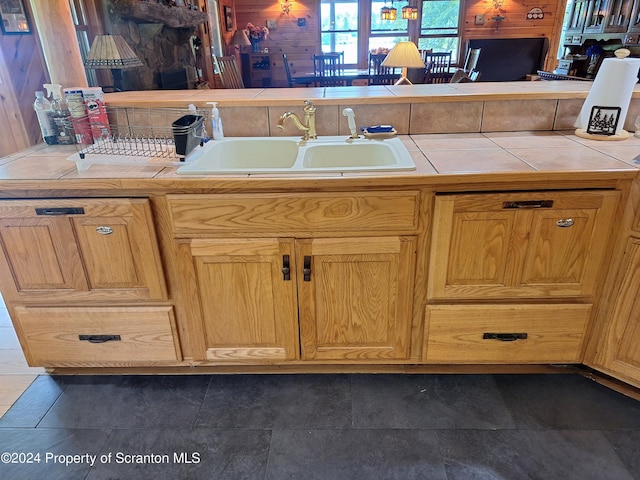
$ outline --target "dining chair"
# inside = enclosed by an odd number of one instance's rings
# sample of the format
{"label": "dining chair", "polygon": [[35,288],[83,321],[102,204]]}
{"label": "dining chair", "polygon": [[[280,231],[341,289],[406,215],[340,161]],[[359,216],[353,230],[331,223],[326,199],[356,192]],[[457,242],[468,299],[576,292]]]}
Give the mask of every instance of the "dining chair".
{"label": "dining chair", "polygon": [[234,89],[245,88],[240,71],[237,64],[236,57],[232,55],[230,56],[221,56],[223,57],[213,56],[215,67],[219,73],[223,89]]}
{"label": "dining chair", "polygon": [[426,74],[425,79],[425,83],[448,83],[452,77],[452,73],[450,73],[452,51],[447,52],[431,52],[425,54]]}
{"label": "dining chair", "polygon": [[479,57],[481,52],[481,48],[474,48],[467,51],[463,69],[464,72],[470,72],[476,70],[477,65]]}
{"label": "dining chair", "polygon": [[388,54],[377,54],[369,53],[368,80],[368,85],[393,85],[399,77],[398,69],[390,67],[385,67],[381,65]]}
{"label": "dining chair", "polygon": [[319,82],[320,86],[328,87],[333,86],[344,86],[346,81],[342,78],[339,78],[343,71],[342,56],[337,52],[314,55],[314,75],[319,78]]}
{"label": "dining chair", "polygon": [[286,53],[282,54],[285,71],[287,78],[289,88],[293,88],[294,86],[294,81],[292,76],[290,67]]}

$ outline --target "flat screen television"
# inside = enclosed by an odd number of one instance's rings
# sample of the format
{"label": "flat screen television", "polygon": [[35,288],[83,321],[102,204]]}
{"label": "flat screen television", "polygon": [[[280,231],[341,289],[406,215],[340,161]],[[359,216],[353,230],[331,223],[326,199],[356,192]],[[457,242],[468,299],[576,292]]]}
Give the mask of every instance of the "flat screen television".
{"label": "flat screen television", "polygon": [[549,48],[549,40],[545,37],[542,38],[519,38],[497,39],[470,39],[467,43],[467,50],[481,47],[481,51],[476,68],[481,74],[479,80],[484,82],[493,81],[512,81],[525,80],[526,74],[536,74],[538,70],[543,70],[546,56]]}

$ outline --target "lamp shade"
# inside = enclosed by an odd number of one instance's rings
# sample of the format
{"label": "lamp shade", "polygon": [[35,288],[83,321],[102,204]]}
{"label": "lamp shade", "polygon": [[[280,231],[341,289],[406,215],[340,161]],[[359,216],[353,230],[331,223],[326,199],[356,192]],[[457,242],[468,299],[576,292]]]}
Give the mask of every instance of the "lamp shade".
{"label": "lamp shade", "polygon": [[122,36],[118,35],[97,35],[94,40],[85,62],[86,67],[97,69],[123,69],[143,66],[143,64],[132,49],[131,49]]}
{"label": "lamp shade", "polygon": [[230,45],[242,46],[246,46],[251,45],[251,43],[244,29],[239,29],[234,32],[234,33],[230,42],[232,44]]}
{"label": "lamp shade", "polygon": [[401,42],[396,44],[385,58],[381,64],[383,67],[402,68],[424,68],[425,65],[415,44],[409,41]]}

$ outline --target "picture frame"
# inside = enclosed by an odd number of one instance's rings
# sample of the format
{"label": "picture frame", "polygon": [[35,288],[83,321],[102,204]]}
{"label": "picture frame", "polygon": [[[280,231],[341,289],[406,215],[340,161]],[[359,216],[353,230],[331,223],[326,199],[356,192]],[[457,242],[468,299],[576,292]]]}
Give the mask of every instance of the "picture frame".
{"label": "picture frame", "polygon": [[585,130],[589,134],[596,135],[611,136],[615,135],[621,112],[621,107],[613,106],[593,106],[591,112],[587,129]]}
{"label": "picture frame", "polygon": [[234,22],[233,19],[233,11],[231,6],[224,6],[223,8],[224,14],[225,28],[227,32],[229,32],[233,31]]}
{"label": "picture frame", "polygon": [[31,29],[25,9],[24,0],[0,0],[0,24],[3,33],[7,35],[14,34],[32,34]]}

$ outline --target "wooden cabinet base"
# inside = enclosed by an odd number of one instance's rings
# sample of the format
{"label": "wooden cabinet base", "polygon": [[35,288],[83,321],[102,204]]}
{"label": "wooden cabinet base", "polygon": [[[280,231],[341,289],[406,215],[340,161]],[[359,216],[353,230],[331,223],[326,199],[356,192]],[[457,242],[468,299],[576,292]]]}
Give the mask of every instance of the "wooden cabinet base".
{"label": "wooden cabinet base", "polygon": [[515,364],[538,363],[581,363],[581,350],[585,329],[590,315],[591,305],[522,305],[454,305],[428,306],[426,311],[425,342],[426,348],[425,359],[427,363],[474,363],[497,364],[504,363]]}
{"label": "wooden cabinet base", "polygon": [[32,366],[62,367],[135,366],[149,366],[171,362],[175,363],[182,359],[179,347],[175,341],[175,323],[172,306],[92,307],[41,307],[19,306],[14,308],[17,320],[17,329],[22,342],[28,363]]}

